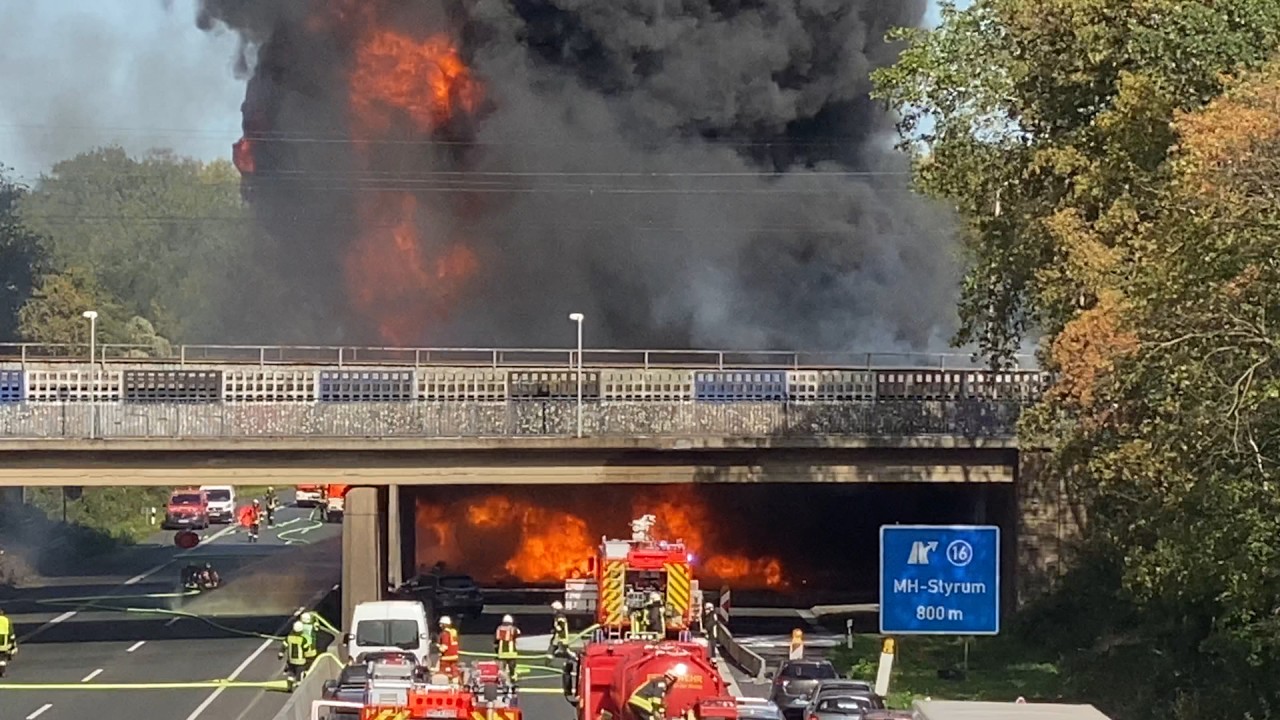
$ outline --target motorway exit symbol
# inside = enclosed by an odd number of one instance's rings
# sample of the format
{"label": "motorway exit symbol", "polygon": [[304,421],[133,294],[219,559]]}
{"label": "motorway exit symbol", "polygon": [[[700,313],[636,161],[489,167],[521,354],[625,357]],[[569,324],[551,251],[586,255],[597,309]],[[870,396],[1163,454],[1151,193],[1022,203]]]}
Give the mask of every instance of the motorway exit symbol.
{"label": "motorway exit symbol", "polygon": [[999,632],[999,560],[1000,530],[994,526],[955,526],[887,525],[881,528],[880,633],[888,635],[932,634],[945,635],[993,635]]}

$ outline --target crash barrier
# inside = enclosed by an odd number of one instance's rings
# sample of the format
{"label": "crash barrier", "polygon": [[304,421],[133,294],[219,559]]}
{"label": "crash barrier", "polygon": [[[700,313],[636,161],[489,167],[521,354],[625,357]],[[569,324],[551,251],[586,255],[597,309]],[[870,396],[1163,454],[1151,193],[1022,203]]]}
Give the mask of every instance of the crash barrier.
{"label": "crash barrier", "polygon": [[274,716],[274,720],[309,720],[312,716],[312,706],[314,702],[322,700],[325,682],[338,679],[344,663],[333,653],[325,653],[317,657],[310,670],[295,688],[290,698],[278,713]]}
{"label": "crash barrier", "polygon": [[745,673],[758,681],[763,681],[766,668],[766,662],[763,657],[743,645],[736,640],[724,623],[717,621],[717,644],[730,661]]}

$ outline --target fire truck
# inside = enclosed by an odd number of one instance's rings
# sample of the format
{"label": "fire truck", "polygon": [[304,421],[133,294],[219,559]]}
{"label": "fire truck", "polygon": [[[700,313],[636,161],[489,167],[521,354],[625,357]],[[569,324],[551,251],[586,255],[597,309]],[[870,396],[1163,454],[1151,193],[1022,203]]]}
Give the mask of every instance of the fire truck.
{"label": "fire truck", "polygon": [[356,698],[346,700],[330,699],[312,701],[311,720],[329,718],[349,720],[523,720],[515,687],[506,682],[496,661],[478,662],[462,669],[461,677],[455,683],[439,673],[426,678],[427,671],[408,654],[397,657],[384,657],[367,663],[363,669],[364,681]]}
{"label": "fire truck", "polygon": [[[578,720],[640,720],[628,702],[634,693],[651,680],[668,674],[677,678],[662,702],[665,717],[701,720],[737,720],[737,702],[710,658],[704,639],[691,637],[701,608],[701,592],[692,572],[694,558],[682,541],[654,540],[649,533],[657,519],[647,514],[631,523],[632,535],[629,540],[603,538],[597,555],[588,562],[588,577],[566,579],[566,610],[594,613],[597,629],[580,653],[572,654],[564,665],[563,689],[567,700],[576,707]],[[655,606],[660,606],[662,621],[657,627],[645,618],[654,614]]]}
{"label": "fire truck", "polygon": [[689,640],[691,628],[696,626],[702,603],[702,593],[693,573],[694,557],[682,541],[655,541],[649,534],[657,518],[647,515],[631,522],[633,536],[629,539],[602,539],[597,555],[587,561],[587,577],[567,578],[565,586],[565,612],[594,614],[602,639],[621,639],[632,630],[632,618],[649,605],[651,596],[656,592],[662,599],[666,627],[660,630],[648,628],[648,632],[659,632],[660,637]]}
{"label": "fire truck", "polygon": [[324,507],[323,514],[325,523],[341,522],[345,509],[345,495],[350,485],[329,484],[322,486],[322,494]]}

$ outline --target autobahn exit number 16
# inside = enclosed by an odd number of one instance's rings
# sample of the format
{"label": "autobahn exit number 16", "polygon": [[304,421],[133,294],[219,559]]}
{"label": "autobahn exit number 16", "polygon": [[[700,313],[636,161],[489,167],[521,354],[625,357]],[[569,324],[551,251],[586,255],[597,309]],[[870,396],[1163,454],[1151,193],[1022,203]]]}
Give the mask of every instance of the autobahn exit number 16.
{"label": "autobahn exit number 16", "polygon": [[880,621],[882,634],[908,635],[913,634],[965,635],[997,634],[999,630],[999,566],[1000,534],[997,526],[953,526],[890,525],[881,527]]}

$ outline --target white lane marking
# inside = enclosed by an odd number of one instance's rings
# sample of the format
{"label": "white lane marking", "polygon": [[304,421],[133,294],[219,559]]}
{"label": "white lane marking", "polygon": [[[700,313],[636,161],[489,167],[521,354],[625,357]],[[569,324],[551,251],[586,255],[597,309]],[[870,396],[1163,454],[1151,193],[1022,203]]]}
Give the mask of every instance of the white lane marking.
{"label": "white lane marking", "polygon": [[174,617],[165,623],[165,627],[169,627],[173,625],[179,621],[182,617]]}
{"label": "white lane marking", "polygon": [[165,568],[173,562],[170,560],[160,564],[144,572],[125,581],[123,585],[128,586],[136,584]]}
{"label": "white lane marking", "polygon": [[[272,639],[267,639],[232,672],[228,677],[228,681],[235,681],[243,671],[267,649],[276,640]],[[219,687],[212,692],[185,720],[196,720],[222,693],[227,688],[223,687]]]}
{"label": "white lane marking", "polygon": [[82,683],[87,683],[100,674],[104,671],[102,668],[98,668],[81,680]]}
{"label": "white lane marking", "polygon": [[133,653],[143,645],[145,644],[146,640],[140,640],[131,646],[125,651],[128,653]]}
{"label": "white lane marking", "polygon": [[[39,635],[48,629],[67,620],[76,615],[78,611],[67,611],[36,629],[26,636],[18,638],[20,642],[27,641]],[[175,560],[169,560],[125,581],[123,586],[130,586],[138,583],[172,564]],[[184,557],[205,544],[210,543],[234,531],[234,524],[223,529],[201,542],[196,548],[178,553],[173,557]]]}
{"label": "white lane marking", "polygon": [[46,630],[75,616],[78,611],[67,611],[42,625],[24,637],[19,638],[19,642],[24,642],[40,634]]}
{"label": "white lane marking", "polygon": [[27,716],[26,715],[26,720],[34,720],[52,707],[52,703],[46,703],[41,707]]}

